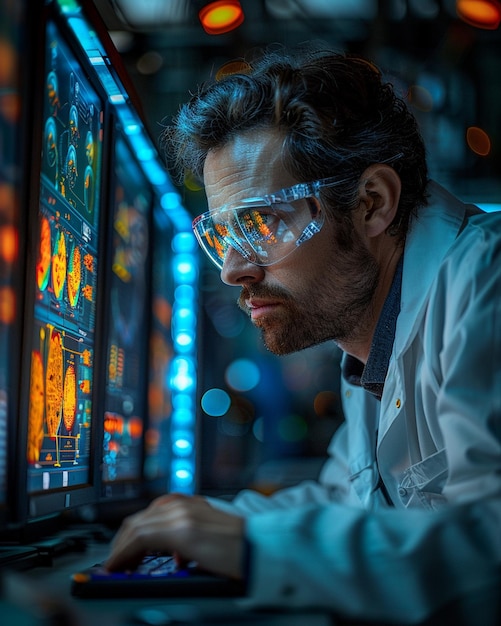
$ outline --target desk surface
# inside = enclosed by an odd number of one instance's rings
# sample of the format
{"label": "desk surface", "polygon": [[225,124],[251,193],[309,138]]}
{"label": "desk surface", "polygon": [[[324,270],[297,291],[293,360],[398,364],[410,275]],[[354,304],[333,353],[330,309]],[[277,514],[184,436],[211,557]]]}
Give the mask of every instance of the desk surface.
{"label": "desk surface", "polygon": [[141,599],[127,598],[103,600],[81,599],[70,597],[71,574],[106,558],[107,546],[91,544],[82,554],[67,553],[56,557],[46,566],[40,566],[21,572],[6,572],[4,576],[4,597],[1,601],[0,616],[1,626],[166,626],[172,624],[220,624],[225,626],[258,625],[263,626],[332,626],[337,623],[329,615],[313,612],[256,612],[247,610],[238,599],[201,598],[193,599]]}

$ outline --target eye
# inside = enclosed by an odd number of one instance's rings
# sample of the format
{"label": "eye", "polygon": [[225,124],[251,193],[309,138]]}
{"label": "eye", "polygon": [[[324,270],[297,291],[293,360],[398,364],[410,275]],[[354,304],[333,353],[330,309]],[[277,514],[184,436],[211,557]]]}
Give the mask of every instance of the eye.
{"label": "eye", "polygon": [[265,241],[272,243],[276,241],[276,232],[279,226],[280,219],[275,212],[268,207],[264,207],[258,209],[248,210],[241,214],[239,218],[240,224],[248,239],[253,242],[261,242]]}

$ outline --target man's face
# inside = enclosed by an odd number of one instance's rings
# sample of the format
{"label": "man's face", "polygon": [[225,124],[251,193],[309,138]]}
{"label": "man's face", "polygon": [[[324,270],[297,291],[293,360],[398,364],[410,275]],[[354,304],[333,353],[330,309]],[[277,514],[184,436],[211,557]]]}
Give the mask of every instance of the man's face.
{"label": "man's face", "polygon": [[[371,307],[379,276],[378,264],[365,245],[362,232],[358,233],[356,225],[351,235],[353,243],[348,250],[339,248],[336,241],[340,229],[328,215],[322,230],[280,262],[265,268],[252,264],[232,248],[228,251],[221,274],[222,280],[227,284],[241,287],[238,304],[261,330],[266,347],[276,354],[287,354],[329,340],[342,344],[365,339],[365,322],[371,314]],[[300,182],[292,178],[281,165],[281,136],[272,131],[256,131],[238,137],[228,145],[209,154],[205,162],[204,181],[210,210],[247,198],[265,195]]]}

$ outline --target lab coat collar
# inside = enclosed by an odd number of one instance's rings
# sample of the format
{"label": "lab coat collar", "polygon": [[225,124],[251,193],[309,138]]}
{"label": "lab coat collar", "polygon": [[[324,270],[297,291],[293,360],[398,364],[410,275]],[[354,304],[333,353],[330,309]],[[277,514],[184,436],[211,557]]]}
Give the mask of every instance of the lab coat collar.
{"label": "lab coat collar", "polygon": [[437,274],[438,267],[460,231],[466,212],[466,205],[437,183],[431,180],[428,186],[429,201],[426,206],[422,207],[412,223],[406,239],[404,258],[400,313],[398,318],[393,354],[397,359],[409,344],[413,337],[431,286]]}

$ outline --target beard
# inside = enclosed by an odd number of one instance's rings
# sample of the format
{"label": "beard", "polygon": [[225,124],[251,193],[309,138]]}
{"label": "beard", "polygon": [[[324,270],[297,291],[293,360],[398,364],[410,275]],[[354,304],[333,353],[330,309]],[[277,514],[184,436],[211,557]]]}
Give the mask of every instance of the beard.
{"label": "beard", "polygon": [[250,316],[250,311],[245,302],[248,298],[265,299],[280,303],[269,315],[259,317],[253,324],[261,330],[264,343],[268,350],[277,355],[286,355],[331,340],[337,343],[356,340],[364,333],[372,314],[372,305],[379,280],[380,270],[378,263],[360,239],[353,238],[349,249],[339,250],[329,258],[319,273],[309,281],[302,280],[303,285],[296,290],[292,291],[282,287],[266,285],[262,283],[250,284],[243,287],[238,300],[239,307]]}

